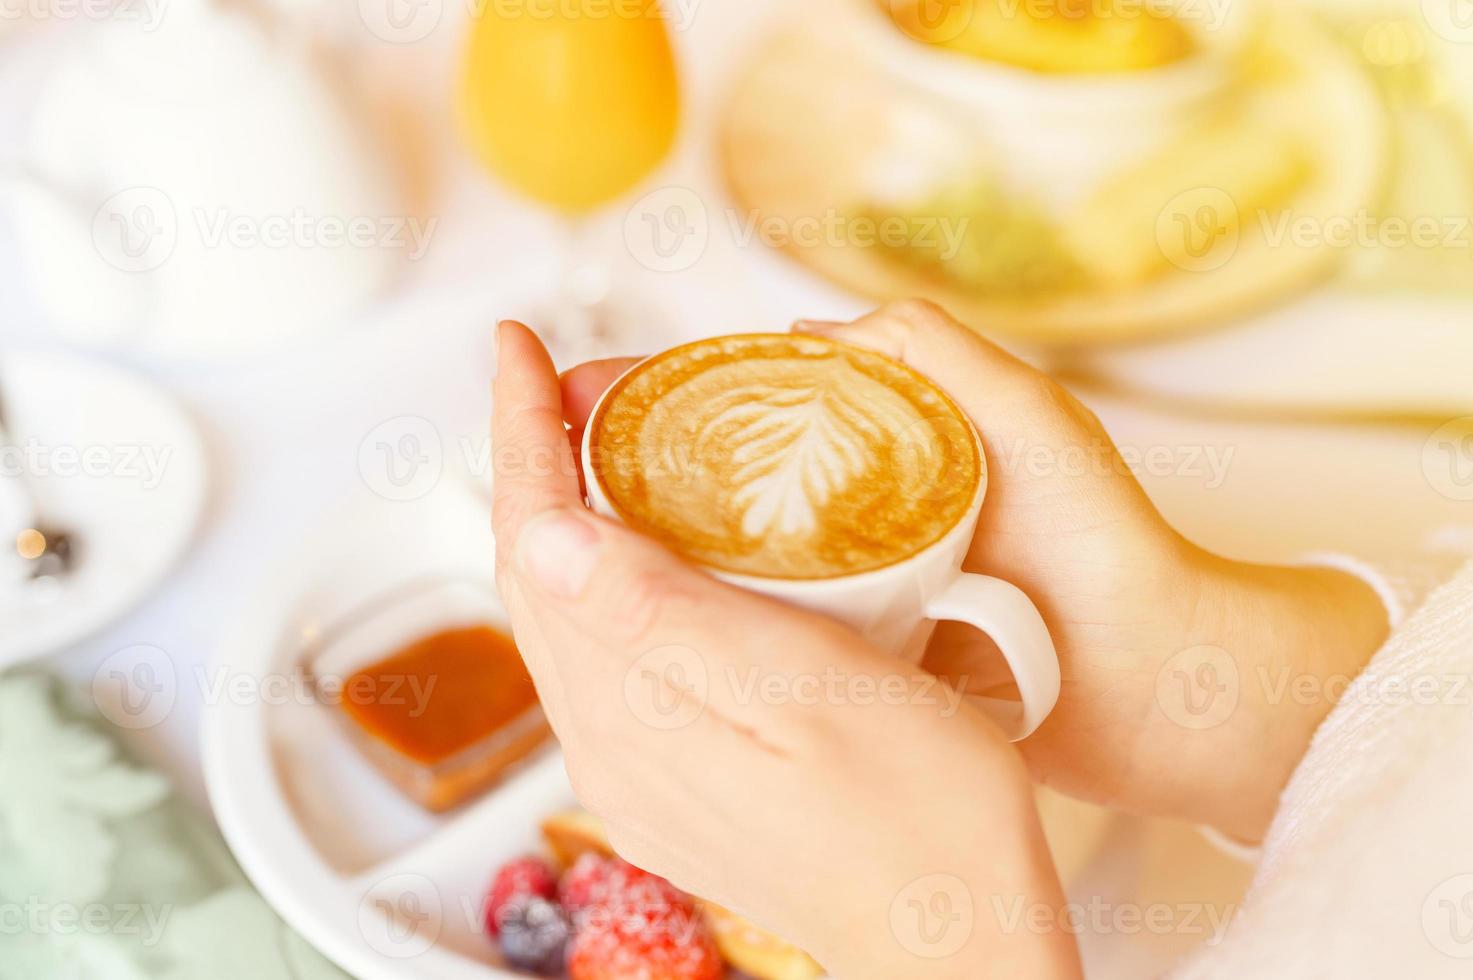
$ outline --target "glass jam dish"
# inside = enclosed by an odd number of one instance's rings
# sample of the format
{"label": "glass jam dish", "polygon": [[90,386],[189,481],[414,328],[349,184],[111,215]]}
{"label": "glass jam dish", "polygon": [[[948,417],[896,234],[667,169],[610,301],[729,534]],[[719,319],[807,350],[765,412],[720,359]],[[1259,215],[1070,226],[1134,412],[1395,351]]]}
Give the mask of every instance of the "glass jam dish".
{"label": "glass jam dish", "polygon": [[431,812],[444,812],[486,792],[548,741],[550,732],[529,675],[506,627],[497,596],[483,585],[462,581],[419,582],[371,600],[324,632],[304,653],[303,662],[317,701],[333,712],[359,752],[402,792]]}

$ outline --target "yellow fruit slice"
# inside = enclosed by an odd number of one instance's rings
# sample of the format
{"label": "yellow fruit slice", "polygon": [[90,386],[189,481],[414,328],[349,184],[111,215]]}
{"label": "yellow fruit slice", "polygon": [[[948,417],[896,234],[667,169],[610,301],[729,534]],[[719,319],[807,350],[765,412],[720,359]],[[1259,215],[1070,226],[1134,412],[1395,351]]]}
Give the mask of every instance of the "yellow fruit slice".
{"label": "yellow fruit slice", "polygon": [[984,59],[1044,73],[1106,73],[1147,69],[1170,64],[1189,56],[1197,48],[1191,33],[1178,19],[1146,7],[1103,0],[983,0],[947,4],[938,18],[931,0],[911,0],[888,4],[897,26],[915,39]]}
{"label": "yellow fruit slice", "polygon": [[1064,238],[1076,261],[1104,288],[1121,289],[1144,283],[1165,271],[1210,272],[1230,262],[1241,237],[1260,216],[1285,203],[1315,175],[1311,156],[1290,136],[1269,126],[1234,118],[1199,128],[1104,183],[1065,225]]}
{"label": "yellow fruit slice", "polygon": [[807,954],[719,905],[702,900],[701,905],[720,952],[731,966],[759,980],[814,980],[824,975],[824,970]]}
{"label": "yellow fruit slice", "polygon": [[569,867],[582,855],[590,852],[608,856],[613,854],[601,822],[593,815],[581,810],[569,810],[556,813],[544,819],[540,828],[545,842],[557,860],[565,867]]}

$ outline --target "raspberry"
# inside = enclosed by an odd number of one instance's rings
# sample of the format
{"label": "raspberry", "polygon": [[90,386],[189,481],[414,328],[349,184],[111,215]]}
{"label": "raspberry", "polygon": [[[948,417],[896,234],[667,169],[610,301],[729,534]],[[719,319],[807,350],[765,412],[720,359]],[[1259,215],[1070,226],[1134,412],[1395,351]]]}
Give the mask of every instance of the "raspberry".
{"label": "raspberry", "polygon": [[601,897],[580,911],[568,965],[572,980],[719,980],[724,974],[722,959],[704,920],[691,899],[664,879],[625,865],[606,870],[607,879],[593,883],[592,892],[604,891]]}
{"label": "raspberry", "polygon": [[563,970],[571,928],[560,907],[544,897],[528,894],[521,894],[513,897],[501,907],[498,918],[502,953],[507,965],[544,976],[559,976]]}
{"label": "raspberry", "polygon": [[493,937],[500,935],[499,912],[513,898],[524,895],[531,895],[550,900],[555,899],[557,892],[557,876],[553,868],[540,858],[532,857],[522,857],[513,860],[502,866],[495,876],[488,895],[485,910],[485,926]]}

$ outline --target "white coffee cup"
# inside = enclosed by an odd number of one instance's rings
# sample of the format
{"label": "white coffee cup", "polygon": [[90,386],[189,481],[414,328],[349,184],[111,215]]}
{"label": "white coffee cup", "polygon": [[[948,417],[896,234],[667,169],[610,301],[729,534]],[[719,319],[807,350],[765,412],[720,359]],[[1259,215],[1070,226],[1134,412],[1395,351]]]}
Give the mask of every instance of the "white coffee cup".
{"label": "white coffee cup", "polygon": [[[875,646],[917,664],[938,621],[962,622],[981,630],[994,641],[1010,665],[1022,702],[975,696],[971,697],[1003,730],[1014,742],[1030,736],[1050,714],[1059,696],[1061,680],[1057,655],[1045,622],[1033,602],[1016,586],[997,578],[961,570],[978,525],[987,487],[985,456],[974,428],[967,422],[971,438],[978,441],[978,457],[984,461],[974,498],[964,517],[936,543],[905,560],[883,568],[835,578],[800,580],[771,578],[707,569],[719,580],[832,617],[849,626]],[[582,464],[589,501],[596,513],[618,520],[619,516],[592,466],[592,425],[582,439]],[[596,417],[607,391],[592,413]]]}

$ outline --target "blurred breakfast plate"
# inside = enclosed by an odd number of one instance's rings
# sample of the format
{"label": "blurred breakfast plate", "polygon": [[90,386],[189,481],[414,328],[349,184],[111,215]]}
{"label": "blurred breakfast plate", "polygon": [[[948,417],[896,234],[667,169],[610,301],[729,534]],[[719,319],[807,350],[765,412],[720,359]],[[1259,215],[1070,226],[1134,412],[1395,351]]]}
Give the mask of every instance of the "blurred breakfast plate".
{"label": "blurred breakfast plate", "polygon": [[[340,507],[313,539],[303,542],[257,589],[233,620],[234,628],[212,664],[222,689],[261,691],[262,697],[228,697],[207,704],[203,721],[203,756],[210,803],[233,852],[260,892],[295,930],[343,969],[363,980],[480,980],[526,976],[507,967],[483,926],[485,893],[496,869],[511,858],[549,850],[539,830],[542,820],[577,806],[558,751],[545,747],[490,790],[450,812],[436,816],[413,803],[363,755],[327,706],[310,697],[264,697],[271,680],[303,678],[303,651],[333,622],[362,611],[364,597],[388,595],[407,582],[454,581],[491,590],[495,557],[485,498],[477,488],[449,479],[417,502],[396,503],[364,493]],[[1039,801],[1062,874],[1070,877],[1092,859],[1113,822],[1106,812],[1044,792]],[[813,965],[791,948],[735,919],[713,918],[723,952],[730,958],[733,943],[776,968],[746,971],[756,976],[815,977]],[[493,625],[505,625],[505,612],[493,595],[486,612]]]}
{"label": "blurred breakfast plate", "polygon": [[[413,803],[361,750],[331,706],[316,696],[266,698],[269,684],[299,692],[304,666],[325,659],[305,652],[343,644],[322,639],[337,632],[328,625],[354,618],[376,634],[386,622],[365,598],[404,595],[403,584],[433,580],[478,589],[490,599],[478,612],[495,627],[505,628],[505,612],[491,590],[494,555],[486,502],[477,487],[445,480],[430,495],[408,504],[365,496],[339,507],[336,516],[266,581],[236,620],[240,627],[213,661],[217,678],[262,696],[224,698],[208,704],[204,718],[203,751],[209,799],[232,850],[261,893],[300,934],[346,971],[364,980],[479,980],[530,976],[507,966],[484,928],[486,891],[498,867],[527,853],[555,856],[566,866],[577,851],[608,848],[597,822],[579,812],[559,754],[551,745],[535,752],[491,789],[472,796],[459,808],[436,814]],[[746,938],[726,940],[787,963],[798,953],[760,933],[761,945],[727,916],[720,921]],[[543,832],[542,823],[556,814],[560,833]]]}
{"label": "blurred breakfast plate", "polygon": [[1173,399],[1247,411],[1346,416],[1453,416],[1473,414],[1473,386],[1467,382],[1473,359],[1473,275],[1473,65],[1464,45],[1433,30],[1415,2],[1328,5],[1322,16],[1378,88],[1389,115],[1395,165],[1385,194],[1352,226],[1322,229],[1337,234],[1336,250],[1344,257],[1336,280],[1326,288],[1226,329],[1182,338],[1172,343],[1076,350],[1060,365],[1108,384]]}
{"label": "blurred breakfast plate", "polygon": [[[322,638],[338,632],[328,625],[356,618],[375,634],[385,622],[364,598],[403,595],[403,584],[432,580],[479,588],[491,599],[479,612],[495,627],[506,628],[505,612],[491,590],[494,553],[486,502],[477,487],[446,480],[427,497],[405,504],[365,496],[338,509],[336,517],[268,579],[236,620],[239,627],[213,662],[216,677],[264,696],[223,698],[206,706],[203,749],[209,798],[231,848],[261,893],[302,936],[346,971],[364,980],[479,980],[530,976],[507,966],[484,928],[486,891],[498,867],[527,853],[554,856],[566,867],[577,852],[608,850],[598,821],[579,811],[559,753],[550,746],[534,753],[491,789],[472,796],[460,807],[436,815],[412,802],[361,751],[331,707],[315,696],[266,698],[269,682],[303,678],[303,664],[325,659],[305,652],[343,644]],[[799,952],[723,911],[706,910],[723,955],[742,950],[755,976],[818,978],[819,970]],[[544,821],[557,815],[556,832],[543,830]],[[758,963],[774,964],[777,972],[752,969]],[[807,971],[788,972],[801,959]]]}
{"label": "blurred breakfast plate", "polygon": [[[1317,23],[1288,8],[1265,8],[1263,28],[1245,32],[1241,49],[1194,68],[1192,62],[1104,75],[1042,75],[930,48],[887,24],[889,49],[907,51],[903,68],[872,55],[877,30],[870,0],[823,0],[768,43],[739,83],[727,110],[722,141],[726,173],[736,197],[765,227],[790,230],[775,241],[816,272],[859,293],[883,299],[919,294],[937,301],[968,321],[1023,342],[1070,347],[1173,337],[1260,310],[1328,279],[1343,257],[1325,243],[1277,235],[1276,214],[1322,226],[1337,216],[1355,215],[1377,198],[1389,167],[1385,108],[1366,74]],[[1180,120],[1176,130],[1127,159],[1108,159],[1112,130],[1128,145],[1134,128],[1160,118]],[[904,241],[874,241],[886,221],[907,233]],[[1163,101],[1162,91],[1194,91],[1191,102]],[[842,233],[800,237],[804,227],[839,227]],[[1122,102],[1139,104],[1140,116],[1109,114]],[[1218,86],[1203,81],[1207,71],[1226,72]]]}
{"label": "blurred breakfast plate", "polygon": [[474,980],[521,975],[505,969],[482,929],[478,909],[492,873],[504,860],[537,849],[538,821],[545,815],[574,803],[558,754],[544,750],[487,795],[448,815],[433,815],[409,800],[363,756],[327,706],[308,696],[265,698],[268,681],[303,681],[303,644],[330,624],[361,609],[365,599],[430,578],[481,586],[492,596],[487,618],[504,626],[504,614],[491,592],[495,548],[485,499],[467,484],[445,479],[431,494],[412,502],[393,502],[365,492],[350,501],[263,582],[235,620],[236,628],[214,658],[213,670],[264,695],[220,700],[207,704],[202,731],[205,773],[211,804],[232,850],[261,893],[304,938],[353,976],[367,980]]}
{"label": "blurred breakfast plate", "polygon": [[[4,399],[11,440],[0,452],[0,479],[10,511],[0,521],[27,526],[14,502],[35,495],[46,523],[66,529],[76,540],[77,564],[67,575],[38,584],[16,574],[13,538],[19,528],[7,527],[0,583],[0,668],[59,651],[103,628],[146,597],[186,551],[204,509],[207,485],[207,460],[198,433],[182,408],[167,394],[141,378],[98,362],[55,354],[19,353],[0,355],[0,394]],[[21,492],[22,472],[32,493]]]}

